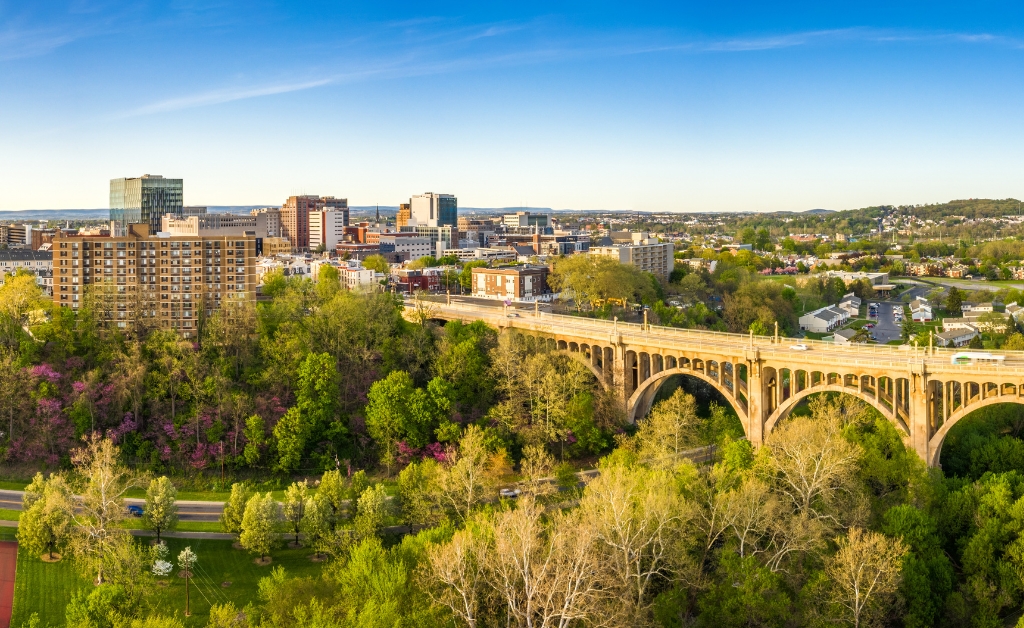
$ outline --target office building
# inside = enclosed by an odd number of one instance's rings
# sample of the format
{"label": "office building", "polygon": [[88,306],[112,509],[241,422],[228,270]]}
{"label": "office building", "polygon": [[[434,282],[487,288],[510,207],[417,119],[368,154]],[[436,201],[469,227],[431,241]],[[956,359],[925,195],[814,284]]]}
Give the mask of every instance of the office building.
{"label": "office building", "polygon": [[670,243],[660,243],[657,239],[648,237],[646,233],[632,233],[632,244],[615,244],[608,246],[591,246],[589,250],[590,254],[613,257],[623,264],[630,264],[645,272],[650,272],[664,281],[668,279],[674,267],[674,245]]}
{"label": "office building", "polygon": [[207,215],[207,207],[203,206],[183,206],[182,211],[182,217],[199,216],[203,216]]}
{"label": "office building", "polygon": [[380,234],[375,239],[379,245],[380,254],[393,253],[402,254],[402,259],[412,261],[435,254],[436,250],[432,248],[430,239],[426,237],[421,237],[413,233],[392,233],[388,234]]}
{"label": "office building", "polygon": [[88,301],[101,326],[108,329],[119,328],[130,332],[155,327],[174,330],[186,337],[196,336],[201,316],[209,316],[228,303],[254,301],[256,293],[255,261],[257,253],[257,238],[252,231],[240,236],[172,236],[166,232],[154,234],[147,224],[131,224],[124,235],[109,237],[59,235],[53,242],[53,300],[56,305],[78,309]]}
{"label": "office building", "polygon": [[549,227],[550,223],[548,215],[544,214],[537,214],[526,211],[520,211],[515,213],[504,214],[502,220],[503,225],[508,228]]}
{"label": "office building", "polygon": [[409,224],[411,217],[411,208],[409,203],[399,204],[398,212],[396,216],[396,227],[401,227],[406,226]]}
{"label": "office building", "polygon": [[317,210],[309,213],[309,247],[312,251],[322,246],[326,250],[334,250],[338,243],[344,241],[345,229],[348,223],[347,218],[348,211],[333,210]]}
{"label": "office building", "polygon": [[312,195],[290,196],[280,210],[281,222],[281,236],[289,240],[293,248],[300,249],[309,249],[309,213],[330,209],[342,212],[344,224],[348,226],[349,218],[349,211],[347,199],[340,199],[332,196],[322,197]]}
{"label": "office building", "polygon": [[458,242],[458,232],[456,227],[450,226],[424,226],[418,225],[414,226],[409,226],[401,227],[401,233],[416,234],[430,240],[431,254],[436,257],[441,257],[444,249],[457,248]]}
{"label": "office building", "polygon": [[268,207],[266,208],[252,209],[250,213],[255,216],[260,215],[265,215],[266,219],[267,237],[281,237],[281,217],[280,208],[274,207]]}
{"label": "office building", "polygon": [[411,219],[418,226],[438,227],[447,226],[457,229],[457,200],[455,196],[450,194],[428,193],[413,196],[410,200],[410,207]]}
{"label": "office building", "polygon": [[119,235],[126,233],[128,224],[148,224],[153,232],[159,229],[162,216],[169,213],[180,217],[183,213],[183,179],[168,179],[161,176],[147,174],[140,177],[112,179],[110,183],[110,219]]}

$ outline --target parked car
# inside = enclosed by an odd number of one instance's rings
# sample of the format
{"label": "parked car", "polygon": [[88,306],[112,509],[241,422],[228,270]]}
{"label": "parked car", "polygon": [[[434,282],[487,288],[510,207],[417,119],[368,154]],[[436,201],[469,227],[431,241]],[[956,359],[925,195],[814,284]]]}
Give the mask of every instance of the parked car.
{"label": "parked car", "polygon": [[144,512],[143,507],[136,505],[128,505],[127,508],[127,512],[132,516],[138,518],[143,516]]}
{"label": "parked car", "polygon": [[514,499],[521,495],[521,490],[517,488],[512,489],[508,488],[503,488],[498,492],[502,498]]}

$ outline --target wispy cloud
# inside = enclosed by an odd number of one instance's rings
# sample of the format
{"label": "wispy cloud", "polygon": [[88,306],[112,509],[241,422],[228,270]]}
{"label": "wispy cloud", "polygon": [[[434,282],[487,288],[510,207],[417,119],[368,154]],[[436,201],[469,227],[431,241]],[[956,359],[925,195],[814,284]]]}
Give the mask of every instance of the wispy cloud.
{"label": "wispy cloud", "polygon": [[219,104],[247,99],[312,89],[337,82],[337,77],[330,77],[302,82],[228,88],[219,89],[156,102],[143,106],[125,113],[125,117],[169,112],[178,110]]}
{"label": "wispy cloud", "polygon": [[853,28],[809,31],[761,36],[679,40],[665,33],[639,32],[568,36],[547,35],[534,23],[503,23],[468,27],[438,28],[438,20],[426,19],[388,24],[384,30],[414,30],[430,25],[428,37],[410,37],[417,45],[397,46],[399,53],[391,49],[380,57],[348,62],[349,69],[297,81],[269,81],[263,84],[224,87],[155,102],[122,113],[118,117],[143,116],[307,90],[345,83],[453,73],[495,67],[555,63],[576,60],[675,52],[697,54],[736,53],[740,54],[809,46],[840,45],[846,43],[944,43],[974,45],[997,45],[1024,49],[1022,41],[984,33],[949,33]]}

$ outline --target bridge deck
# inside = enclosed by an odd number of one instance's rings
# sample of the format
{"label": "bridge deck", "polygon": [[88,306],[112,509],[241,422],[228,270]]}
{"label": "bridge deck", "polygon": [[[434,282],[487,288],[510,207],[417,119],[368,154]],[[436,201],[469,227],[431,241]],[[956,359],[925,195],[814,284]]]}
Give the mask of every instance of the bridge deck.
{"label": "bridge deck", "polygon": [[[839,345],[823,341],[780,338],[777,343],[772,336],[754,336],[724,332],[674,328],[651,325],[645,329],[644,325],[521,310],[514,311],[516,316],[507,316],[501,308],[465,303],[448,304],[429,301],[406,302],[407,309],[425,308],[429,318],[481,320],[497,327],[509,327],[546,334],[586,337],[602,343],[617,342],[632,345],[656,346],[666,351],[715,350],[733,354],[756,348],[762,358],[789,359],[803,363],[814,362],[830,363],[847,367],[888,368],[906,369],[909,365],[922,365],[931,373],[1005,376],[1018,374],[1024,379],[1024,351],[997,351],[1006,358],[1002,365],[951,365],[951,355],[964,349],[931,348],[881,345]],[[797,351],[790,347],[799,342],[807,346],[808,351]]]}

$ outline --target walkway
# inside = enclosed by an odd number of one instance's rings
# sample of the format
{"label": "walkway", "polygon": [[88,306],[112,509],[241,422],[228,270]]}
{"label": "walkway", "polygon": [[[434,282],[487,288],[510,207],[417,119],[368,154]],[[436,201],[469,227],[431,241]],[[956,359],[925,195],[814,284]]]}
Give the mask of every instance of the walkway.
{"label": "walkway", "polygon": [[17,542],[0,542],[0,628],[9,628],[11,622],[14,594],[14,589],[17,559]]}

